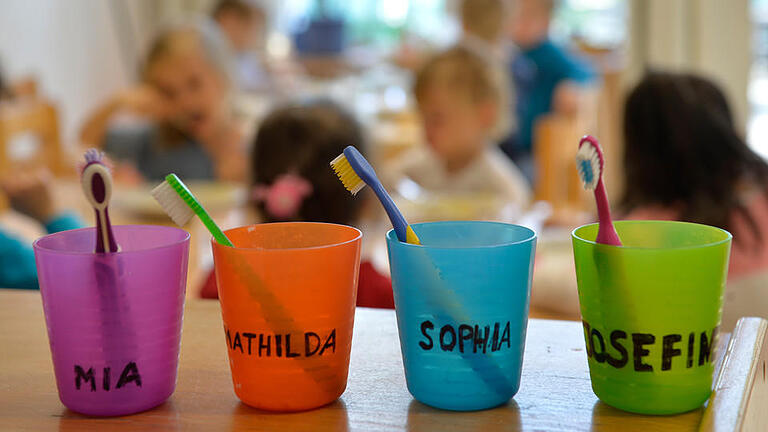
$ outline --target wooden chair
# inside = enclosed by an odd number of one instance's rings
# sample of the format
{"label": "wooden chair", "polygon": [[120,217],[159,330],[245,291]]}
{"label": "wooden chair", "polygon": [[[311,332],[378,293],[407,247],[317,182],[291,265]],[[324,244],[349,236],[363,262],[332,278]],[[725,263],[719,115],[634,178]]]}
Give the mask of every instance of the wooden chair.
{"label": "wooden chair", "polygon": [[[17,101],[0,103],[0,175],[6,174],[15,169],[31,169],[39,167],[45,167],[55,174],[60,175],[66,172],[67,162],[63,160],[65,155],[61,147],[57,110],[51,103],[35,98],[27,98]],[[4,194],[0,193],[0,211],[8,209],[8,203]]]}
{"label": "wooden chair", "polygon": [[601,67],[602,72],[600,84],[586,93],[580,106],[575,114],[569,117],[552,114],[541,118],[534,127],[534,155],[537,177],[534,193],[535,199],[548,201],[553,207],[552,222],[570,225],[583,222],[580,218],[588,211],[594,209],[594,203],[589,193],[585,193],[580,182],[574,161],[575,154],[579,138],[586,134],[593,134],[598,138],[603,149],[606,160],[606,169],[604,175],[608,193],[614,203],[620,196],[623,186],[620,182],[620,169],[623,147],[621,139],[621,118],[622,93],[620,81],[621,71],[619,67]]}
{"label": "wooden chair", "polygon": [[19,99],[32,98],[36,98],[38,95],[38,87],[37,80],[32,76],[26,76],[14,81],[10,83],[10,87],[11,91],[15,98]]}
{"label": "wooden chair", "polygon": [[65,165],[63,161],[64,154],[61,144],[57,109],[54,105],[46,101],[38,99],[30,99],[17,102],[12,102],[0,104],[0,173],[7,173],[13,168],[26,167],[46,167],[56,174],[61,174]]}
{"label": "wooden chair", "polygon": [[579,214],[587,210],[588,201],[580,183],[574,159],[580,137],[586,134],[598,135],[596,131],[596,91],[586,91],[583,102],[574,114],[568,116],[556,114],[549,114],[538,119],[534,127],[534,136],[533,154],[536,173],[536,180],[534,188],[534,199],[550,202],[553,210],[552,222],[569,224],[577,219]]}

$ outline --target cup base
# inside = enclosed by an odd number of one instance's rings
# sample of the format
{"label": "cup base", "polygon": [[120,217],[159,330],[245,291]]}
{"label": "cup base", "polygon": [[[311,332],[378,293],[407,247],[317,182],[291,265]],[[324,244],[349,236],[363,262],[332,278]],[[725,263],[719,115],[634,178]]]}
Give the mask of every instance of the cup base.
{"label": "cup base", "polygon": [[630,394],[625,391],[609,391],[597,389],[593,386],[593,390],[596,396],[604,403],[614,408],[624,411],[636,414],[653,415],[674,415],[681,414],[695,410],[699,408],[706,402],[710,395],[709,393],[702,394],[697,397],[691,397],[689,393],[682,393],[672,390],[667,392],[668,396],[663,396],[657,392],[639,388]]}
{"label": "cup base", "polygon": [[68,404],[62,401],[63,405],[69,410],[79,414],[91,417],[119,417],[132,415],[151,410],[163,404],[170,398],[170,394],[160,399],[145,403],[129,407],[110,408],[86,406],[78,406],[78,404]]}
{"label": "cup base", "polygon": [[317,404],[302,405],[298,404],[289,404],[263,403],[263,401],[250,401],[238,396],[241,402],[251,408],[263,411],[282,413],[290,413],[310,411],[324,407],[338,400],[339,396],[325,402]]}
{"label": "cup base", "polygon": [[511,398],[486,398],[479,400],[460,400],[453,398],[427,397],[418,396],[411,394],[419,402],[434,408],[451,411],[463,412],[472,411],[480,411],[495,408],[508,403]]}

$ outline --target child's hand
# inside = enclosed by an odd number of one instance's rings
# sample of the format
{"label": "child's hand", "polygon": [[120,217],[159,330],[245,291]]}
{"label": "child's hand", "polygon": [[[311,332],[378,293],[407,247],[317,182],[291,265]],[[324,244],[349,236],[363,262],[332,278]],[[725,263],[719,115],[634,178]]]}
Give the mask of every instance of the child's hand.
{"label": "child's hand", "polygon": [[45,223],[54,217],[56,213],[56,207],[52,198],[51,187],[51,175],[47,170],[41,169],[34,172],[17,172],[4,175],[0,182],[0,187],[7,196],[11,205],[15,210],[40,222]]}
{"label": "child's hand", "polygon": [[167,104],[160,93],[152,87],[145,85],[140,85],[120,92],[116,97],[116,102],[120,108],[130,111],[140,115],[146,116],[159,121],[167,118],[168,114]]}

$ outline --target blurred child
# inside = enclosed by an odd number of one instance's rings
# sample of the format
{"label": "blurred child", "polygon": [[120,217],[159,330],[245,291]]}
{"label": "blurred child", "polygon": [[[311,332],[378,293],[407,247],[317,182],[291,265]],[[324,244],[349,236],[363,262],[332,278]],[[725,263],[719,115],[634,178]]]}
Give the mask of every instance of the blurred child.
{"label": "blurred child", "polygon": [[582,97],[582,87],[593,79],[594,73],[590,67],[553,43],[548,36],[551,18],[556,0],[514,0],[509,27],[512,41],[516,44],[520,51],[511,62],[510,71],[517,97],[516,106],[517,132],[506,140],[502,146],[506,152],[517,164],[531,182],[534,178],[532,157],[533,135],[535,123],[540,116],[552,112],[569,115],[575,112]]}
{"label": "blurred child", "polygon": [[768,164],[750,149],[736,131],[726,98],[717,86],[706,79],[693,75],[666,73],[648,73],[629,95],[624,111],[624,137],[625,141],[624,174],[626,188],[621,204],[628,218],[682,220],[716,226],[730,231],[734,237],[728,278],[735,278],[768,268]]}
{"label": "blurred child", "polygon": [[[354,225],[360,216],[364,200],[351,197],[329,166],[330,161],[339,155],[347,145],[354,145],[364,153],[364,138],[360,127],[353,117],[333,103],[322,101],[318,101],[280,108],[271,113],[261,124],[255,139],[251,160],[253,178],[253,203],[264,222],[289,221],[310,221]],[[362,261],[360,269],[357,306],[388,308],[394,307],[391,283],[388,277],[378,273],[370,262]],[[218,298],[215,278],[212,272],[200,293],[206,298]]]}
{"label": "blurred child", "polygon": [[464,44],[477,51],[486,55],[490,58],[500,61],[506,61],[508,54],[504,38],[504,28],[509,10],[509,0],[462,0],[460,10],[460,15],[462,26],[462,34],[460,44]]}
{"label": "blurred child", "polygon": [[[6,195],[13,209],[20,213],[33,219],[43,225],[48,233],[52,233],[82,227],[81,222],[75,216],[61,211],[55,206],[50,186],[52,179],[47,171],[8,173],[0,179],[0,188]],[[0,229],[0,286],[7,288],[38,289],[38,284],[34,253],[30,243],[19,238],[4,230]]]}
{"label": "blurred child", "polygon": [[525,180],[515,166],[505,157],[494,143],[505,126],[506,88],[503,73],[483,56],[466,46],[457,46],[435,56],[418,72],[413,89],[423,126],[427,146],[405,155],[399,165],[394,169],[398,175],[410,178],[428,191],[461,194],[493,194],[521,207],[526,207],[531,196]]}
{"label": "blurred child", "polygon": [[[97,110],[86,123],[81,132],[82,143],[92,146],[102,146],[117,162],[126,161],[132,163],[144,179],[154,181],[162,179],[168,172],[174,172],[186,179],[244,180],[246,166],[241,132],[230,111],[229,100],[230,81],[226,61],[211,42],[193,27],[178,27],[160,34],[151,46],[143,66],[141,85],[118,93]],[[119,125],[112,121],[120,113],[132,114],[146,120],[143,124]]]}
{"label": "blurred child", "polygon": [[[729,269],[724,323],[735,315],[751,314],[768,317],[768,297],[766,292],[768,279],[768,164],[750,149],[737,132],[725,96],[715,84],[699,76],[668,73],[648,73],[631,93],[626,102],[624,114],[624,137],[626,146],[623,171],[626,188],[621,204],[628,219],[654,219],[687,221],[711,225],[728,230],[733,236]],[[731,284],[755,276],[763,278],[755,292],[737,289]]]}
{"label": "blurred child", "polygon": [[266,89],[270,83],[268,71],[264,62],[259,55],[259,51],[263,48],[267,22],[267,15],[265,10],[253,1],[241,0],[220,0],[214,7],[211,14],[217,29],[223,37],[226,47],[235,58],[235,71],[238,87],[250,90]]}

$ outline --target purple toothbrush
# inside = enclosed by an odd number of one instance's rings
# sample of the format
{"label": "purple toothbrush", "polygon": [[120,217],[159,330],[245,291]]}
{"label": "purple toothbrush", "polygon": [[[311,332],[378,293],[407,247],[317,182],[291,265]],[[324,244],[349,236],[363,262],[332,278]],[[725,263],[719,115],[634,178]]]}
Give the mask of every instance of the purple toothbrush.
{"label": "purple toothbrush", "polygon": [[118,252],[119,248],[114,238],[107,208],[112,195],[112,177],[107,167],[103,161],[103,153],[95,149],[89,149],[85,154],[86,165],[82,168],[81,181],[83,191],[87,199],[94,209],[96,221],[96,233],[97,233],[95,253]]}

